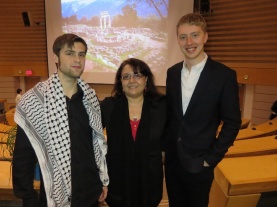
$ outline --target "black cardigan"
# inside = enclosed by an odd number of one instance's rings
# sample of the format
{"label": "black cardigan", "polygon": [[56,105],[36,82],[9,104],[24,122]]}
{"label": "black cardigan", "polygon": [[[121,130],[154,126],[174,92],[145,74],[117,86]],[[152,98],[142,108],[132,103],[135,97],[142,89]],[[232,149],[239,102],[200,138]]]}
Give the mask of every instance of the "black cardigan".
{"label": "black cardigan", "polygon": [[162,197],[163,173],[161,149],[161,140],[164,134],[164,130],[166,121],[166,106],[164,97],[157,101],[145,97],[142,112],[141,118],[136,137],[136,141],[134,141],[132,136],[128,108],[127,97],[123,96],[116,99],[111,97],[105,98],[101,104],[102,121],[107,133],[108,145],[107,161],[110,180],[108,195],[106,202],[113,207],[112,203],[117,202],[121,202],[126,207],[157,207]]}

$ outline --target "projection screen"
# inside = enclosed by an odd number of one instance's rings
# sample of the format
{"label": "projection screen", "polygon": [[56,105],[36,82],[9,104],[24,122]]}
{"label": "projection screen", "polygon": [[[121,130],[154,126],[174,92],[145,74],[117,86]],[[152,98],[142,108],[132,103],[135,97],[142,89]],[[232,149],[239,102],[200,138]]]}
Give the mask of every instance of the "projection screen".
{"label": "projection screen", "polygon": [[86,63],[85,70],[81,78],[89,83],[104,84],[113,84],[116,71],[122,61],[127,58],[133,57],[138,58],[146,62],[150,67],[155,76],[156,85],[161,86],[165,86],[166,74],[168,67],[182,60],[182,55],[176,41],[176,24],[179,18],[185,14],[193,11],[193,0],[45,0],[48,62],[49,75],[56,71],[53,57],[52,46],[56,37],[64,33],[74,33],[85,39],[88,45],[88,52],[86,58]]}

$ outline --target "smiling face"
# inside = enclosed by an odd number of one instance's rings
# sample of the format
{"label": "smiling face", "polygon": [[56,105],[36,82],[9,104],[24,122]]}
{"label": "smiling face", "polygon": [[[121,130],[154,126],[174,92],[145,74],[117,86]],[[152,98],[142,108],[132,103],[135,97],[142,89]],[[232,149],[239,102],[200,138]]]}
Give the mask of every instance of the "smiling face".
{"label": "smiling face", "polygon": [[177,37],[179,46],[185,58],[186,63],[189,67],[189,68],[201,62],[204,58],[204,44],[207,42],[208,36],[207,32],[204,32],[202,28],[199,26],[187,24],[186,23],[181,25],[180,25],[177,30]]}
{"label": "smiling face", "polygon": [[143,76],[137,76],[137,78],[134,78],[133,74],[134,74],[133,68],[129,65],[127,65],[129,64],[125,65],[122,71],[121,76],[125,76],[126,74],[130,74],[131,76],[129,80],[127,80],[121,79],[122,87],[123,90],[126,96],[132,98],[136,98],[141,97],[143,96],[145,87],[146,87],[147,77]]}
{"label": "smiling face", "polygon": [[67,44],[62,47],[59,53],[59,57],[55,55],[55,60],[58,64],[58,71],[59,77],[63,78],[76,79],[81,76],[84,70],[85,64],[86,48],[84,44],[80,42],[75,42],[73,46],[69,48]]}

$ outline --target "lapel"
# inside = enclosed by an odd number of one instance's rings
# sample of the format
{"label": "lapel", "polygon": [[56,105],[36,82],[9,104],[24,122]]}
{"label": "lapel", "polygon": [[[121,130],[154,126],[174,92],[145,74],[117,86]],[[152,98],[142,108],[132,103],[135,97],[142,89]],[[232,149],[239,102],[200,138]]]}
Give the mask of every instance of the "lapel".
{"label": "lapel", "polygon": [[176,86],[174,89],[175,96],[177,100],[177,105],[175,109],[177,110],[177,113],[175,113],[180,115],[179,118],[181,119],[183,115],[182,102],[182,93],[181,86],[182,88],[181,81],[181,73],[183,66],[183,61],[176,65],[176,68],[173,81],[173,85]]}
{"label": "lapel", "polygon": [[212,60],[208,57],[207,61],[202,71],[193,93],[187,109],[185,115],[187,115],[192,107],[197,101],[201,96],[201,94],[205,93],[207,85],[211,83],[213,75],[212,72]]}
{"label": "lapel", "polygon": [[144,146],[147,146],[147,144],[145,144],[149,141],[149,137],[151,125],[152,120],[153,112],[151,105],[147,97],[145,97],[144,100],[141,117],[140,123],[137,132],[136,140],[142,144],[144,143]]}
{"label": "lapel", "polygon": [[[125,96],[125,95],[116,99],[111,118],[111,121],[110,121],[113,127],[113,136],[117,136],[117,139],[121,139],[121,142],[124,143],[124,147],[127,148],[130,143],[133,140],[131,130],[129,116],[128,107],[128,103],[127,99]],[[117,133],[116,135],[114,134]]]}

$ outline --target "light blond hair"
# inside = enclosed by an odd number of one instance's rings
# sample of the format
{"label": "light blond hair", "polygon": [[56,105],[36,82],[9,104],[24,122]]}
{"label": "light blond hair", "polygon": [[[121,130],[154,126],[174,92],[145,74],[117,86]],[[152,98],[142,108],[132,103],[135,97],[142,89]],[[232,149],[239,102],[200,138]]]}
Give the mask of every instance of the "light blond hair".
{"label": "light blond hair", "polygon": [[205,20],[200,14],[196,13],[191,13],[187,14],[181,17],[178,22],[176,26],[176,32],[178,36],[178,29],[181,25],[186,24],[193,25],[201,27],[205,34],[207,31],[207,25]]}

